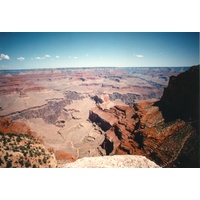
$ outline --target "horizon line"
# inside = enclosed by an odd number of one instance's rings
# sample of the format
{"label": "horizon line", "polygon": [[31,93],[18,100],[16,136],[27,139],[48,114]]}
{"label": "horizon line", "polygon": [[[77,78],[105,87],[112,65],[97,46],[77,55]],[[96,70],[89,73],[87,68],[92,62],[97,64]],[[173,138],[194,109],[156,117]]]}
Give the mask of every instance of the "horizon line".
{"label": "horizon line", "polygon": [[86,68],[162,68],[167,67],[165,68],[171,67],[175,68],[176,67],[186,67],[199,66],[200,64],[196,64],[194,65],[182,65],[166,66],[83,66],[69,67],[71,66],[67,67],[49,67],[33,68],[9,68],[7,69],[3,68],[5,69],[1,68],[3,69],[0,68],[0,71],[7,70],[36,70],[53,69],[69,69]]}

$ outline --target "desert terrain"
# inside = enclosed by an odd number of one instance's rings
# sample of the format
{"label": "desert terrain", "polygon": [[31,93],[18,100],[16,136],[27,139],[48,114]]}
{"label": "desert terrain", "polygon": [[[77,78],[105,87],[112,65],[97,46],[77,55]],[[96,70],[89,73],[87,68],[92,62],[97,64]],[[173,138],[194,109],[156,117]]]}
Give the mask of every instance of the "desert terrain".
{"label": "desert terrain", "polygon": [[[89,162],[92,156],[95,160],[99,157],[112,157],[115,161],[117,155],[131,155],[140,156],[132,159],[147,163],[130,165],[134,167],[199,167],[198,150],[199,145],[198,134],[198,122],[199,118],[198,111],[198,96],[199,66],[192,67],[173,67],[107,68],[79,68],[24,70],[0,70],[0,129],[1,133],[0,146],[1,167],[22,167],[16,160],[23,157],[25,164],[31,152],[41,152],[38,159],[37,155],[28,161],[27,167],[73,167],[66,164],[85,159],[85,163]],[[29,143],[29,150],[21,152],[20,146],[27,146]],[[116,165],[108,164],[105,159],[105,165],[111,167]],[[22,137],[18,145],[16,137]],[[6,154],[9,165],[3,159]],[[43,162],[38,164],[39,160],[46,160]],[[93,163],[87,167],[95,167]],[[43,150],[38,150],[39,145]],[[28,135],[28,139],[22,135]],[[79,167],[84,165],[75,165]],[[119,167],[122,165],[115,164]],[[95,165],[98,167],[103,165]]]}

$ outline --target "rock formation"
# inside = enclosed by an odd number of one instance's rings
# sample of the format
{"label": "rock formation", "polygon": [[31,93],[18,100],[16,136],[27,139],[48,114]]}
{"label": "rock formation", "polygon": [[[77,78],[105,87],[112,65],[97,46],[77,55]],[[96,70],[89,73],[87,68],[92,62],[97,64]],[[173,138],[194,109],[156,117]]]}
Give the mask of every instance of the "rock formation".
{"label": "rock formation", "polygon": [[179,76],[171,76],[167,88],[164,89],[164,92],[161,98],[161,100],[155,105],[158,105],[163,114],[166,121],[170,121],[179,118],[184,120],[190,122],[198,124],[199,116],[199,66],[193,66],[187,71],[178,75]]}
{"label": "rock formation", "polygon": [[199,167],[199,131],[198,127],[199,119],[198,109],[199,101],[198,91],[199,79],[199,66],[196,66],[183,73],[175,77],[170,78],[169,85],[165,90],[163,95],[160,101],[155,103],[146,101],[136,103],[132,106],[114,106],[107,110],[103,110],[98,106],[90,110],[89,119],[100,127],[105,135],[105,139],[101,146],[105,149],[107,155],[123,154],[142,155],[152,160],[162,167]]}
{"label": "rock formation", "polygon": [[9,119],[4,118],[0,120],[0,167],[12,168],[16,168],[20,167],[25,168],[31,167],[32,168],[53,168],[57,167],[57,161],[54,154],[49,151],[41,142],[41,140],[37,139],[27,126],[25,124],[14,122]]}
{"label": "rock formation", "polygon": [[55,153],[56,161],[57,159],[58,166],[60,166],[65,163],[65,164],[68,163],[75,162],[77,159],[73,156],[68,153],[65,152],[60,150],[57,150]]}
{"label": "rock formation", "polygon": [[[162,167],[180,167],[197,166],[197,150],[198,140],[196,135],[197,131],[198,118],[196,110],[197,106],[196,96],[191,96],[197,91],[196,82],[198,78],[194,69],[181,75],[176,77],[180,72],[184,72],[188,68],[146,68],[93,68],[54,69],[10,71],[0,72],[0,113],[1,121],[0,128],[4,134],[8,133],[17,134],[25,133],[34,137],[44,145],[46,149],[55,155],[58,166],[66,162],[71,162],[80,158],[97,156],[131,154],[145,156],[154,161]],[[195,77],[189,86],[184,82],[186,75],[188,77],[186,82],[190,82],[191,76]],[[185,94],[187,97],[179,107],[175,106],[183,98]],[[169,80],[169,86],[164,90],[171,75],[175,75]],[[194,88],[193,90],[184,92],[185,88]],[[180,112],[184,109],[184,105],[187,105],[186,112]],[[176,111],[171,118],[173,112],[170,108]],[[177,93],[179,97],[173,98]],[[194,107],[189,109],[191,103]],[[176,89],[175,85],[179,85]],[[193,143],[195,147],[191,147]]]}
{"label": "rock formation", "polygon": [[86,157],[78,160],[72,163],[65,164],[61,167],[68,168],[159,168],[159,166],[152,161],[143,156],[125,155],[122,156],[116,155],[112,156],[94,157]]}

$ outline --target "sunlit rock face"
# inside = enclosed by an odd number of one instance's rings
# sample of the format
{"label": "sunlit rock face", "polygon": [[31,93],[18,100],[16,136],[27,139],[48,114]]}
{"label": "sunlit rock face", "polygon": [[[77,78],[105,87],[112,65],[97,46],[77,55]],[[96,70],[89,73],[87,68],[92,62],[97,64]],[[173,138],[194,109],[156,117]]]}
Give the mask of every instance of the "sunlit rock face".
{"label": "sunlit rock face", "polygon": [[78,160],[72,163],[66,164],[61,167],[65,168],[159,168],[159,166],[155,163],[152,161],[148,159],[143,156],[129,155],[115,155],[113,156],[93,157],[86,157]]}

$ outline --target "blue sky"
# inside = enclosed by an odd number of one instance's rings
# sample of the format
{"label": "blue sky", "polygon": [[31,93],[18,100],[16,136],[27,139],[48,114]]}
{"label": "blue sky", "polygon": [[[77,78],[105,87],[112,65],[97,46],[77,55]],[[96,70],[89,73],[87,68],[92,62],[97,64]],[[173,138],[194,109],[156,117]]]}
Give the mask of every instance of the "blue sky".
{"label": "blue sky", "polygon": [[27,32],[23,33],[19,32],[10,32],[8,33],[0,32],[0,69],[16,69],[39,68],[75,67],[84,67],[113,66],[120,67],[143,66],[191,66],[199,63],[199,33],[181,32],[169,32],[165,33],[161,32],[142,32],[144,33],[132,32],[79,32],[74,33],[68,32]]}

